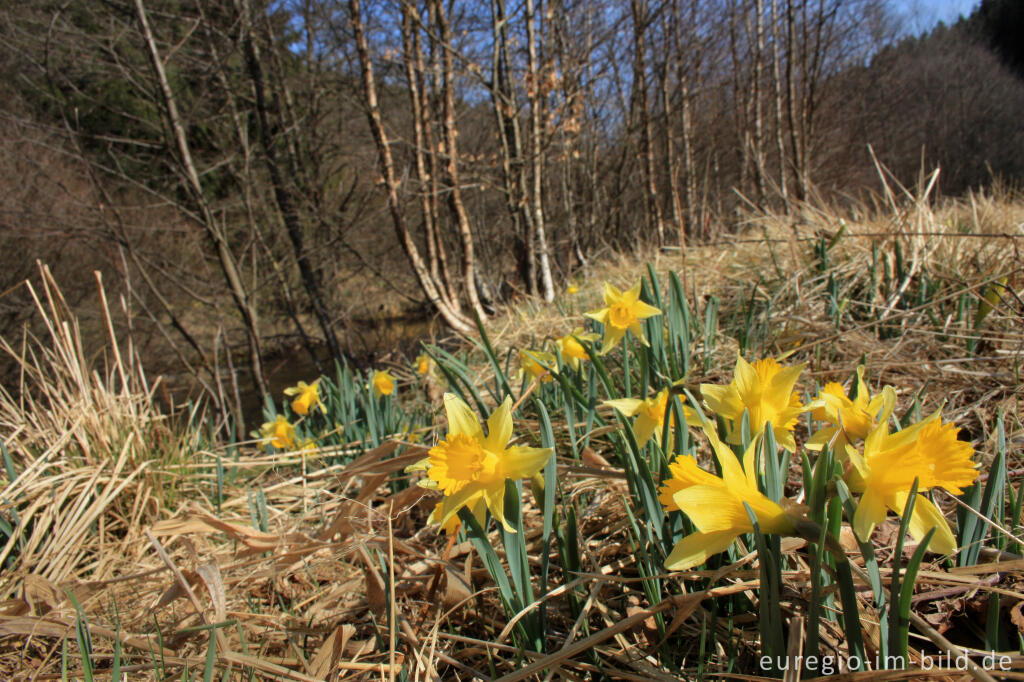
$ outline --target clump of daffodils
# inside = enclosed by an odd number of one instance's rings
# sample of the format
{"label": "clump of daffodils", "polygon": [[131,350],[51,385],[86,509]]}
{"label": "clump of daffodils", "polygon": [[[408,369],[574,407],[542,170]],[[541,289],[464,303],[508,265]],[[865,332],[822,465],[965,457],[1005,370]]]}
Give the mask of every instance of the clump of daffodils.
{"label": "clump of daffodils", "polygon": [[[738,356],[733,381],[725,386],[701,384],[704,406],[726,423],[726,442],[741,445],[743,418],[748,420],[752,434],[741,464],[708,420],[701,425],[722,471],[721,478],[699,468],[693,457],[679,456],[670,466],[671,477],[662,486],[660,499],[667,512],[679,510],[688,516],[698,531],[679,542],[666,562],[668,569],[683,570],[704,562],[710,556],[727,548],[738,535],[753,530],[747,508],[754,512],[762,533],[793,534],[805,520],[792,512],[793,503],[771,501],[758,490],[754,452],[760,434],[769,427],[779,447],[796,452],[795,428],[802,413],[809,411],[822,425],[803,446],[813,452],[829,446],[840,461],[849,462],[843,475],[850,490],[862,494],[852,522],[855,533],[865,542],[890,511],[902,515],[916,480],[918,493],[909,523],[909,534],[919,541],[934,529],[930,550],[948,555],[957,552],[955,537],[940,509],[921,493],[940,487],[958,496],[978,478],[971,445],[957,439],[957,428],[940,420],[938,412],[916,424],[891,433],[889,424],[896,402],[895,388],[887,386],[872,396],[864,379],[864,367],[858,367],[852,399],[838,383],[827,383],[812,402],[804,405],[794,387],[805,365],[785,366],[772,357],[749,363]],[[661,412],[649,401],[608,401],[625,414],[638,414],[635,430],[647,434],[655,423],[652,418]]]}
{"label": "clump of daffodils", "polygon": [[[805,516],[803,506],[775,491],[770,498],[763,487],[769,461],[776,474],[802,446],[809,453],[829,451],[841,466],[826,475],[840,477],[860,499],[849,522],[863,542],[891,511],[902,515],[915,485],[918,492],[909,522],[909,533],[919,541],[932,531],[931,551],[948,554],[957,552],[955,537],[941,510],[921,493],[940,488],[959,495],[978,478],[972,446],[958,439],[956,426],[941,421],[938,413],[895,432],[891,424],[898,394],[890,385],[873,394],[859,366],[849,394],[840,383],[827,383],[816,395],[803,397],[798,384],[806,364],[786,364],[785,358],[765,357],[749,362],[739,354],[729,384],[700,384],[701,405],[685,405],[682,412],[687,426],[699,427],[709,446],[717,467],[703,468],[693,456],[681,453],[670,464],[657,496],[667,513],[683,513],[695,530],[677,542],[664,563],[669,570],[687,570],[728,549],[738,537],[751,532],[802,536],[818,542],[823,532]],[[414,468],[427,471],[421,484],[443,494],[429,519],[452,535],[459,526],[459,511],[467,508],[483,527],[488,511],[509,533],[514,531],[506,515],[506,481],[536,478],[553,455],[553,449],[511,445],[513,429],[509,396],[483,423],[461,399],[450,393],[444,396],[448,432]],[[646,347],[643,322],[663,312],[640,299],[642,282],[624,291],[608,283],[604,284],[604,307],[585,314],[603,327],[603,336],[579,326],[555,340],[562,366],[551,352],[524,349],[520,351],[521,378],[549,383],[566,366],[577,372],[583,363],[611,352],[629,332]],[[673,441],[661,443],[666,432],[672,440],[684,425],[673,423],[670,401],[674,388],[664,385],[647,396],[614,398],[603,401],[624,420],[630,420],[638,450],[653,442],[665,452],[673,451]],[[394,378],[378,371],[371,382],[378,396],[394,391]],[[808,416],[818,425],[811,434],[798,434],[799,423]],[[415,369],[422,375],[432,371],[429,357],[419,356]],[[596,357],[590,345],[602,341]],[[316,402],[311,399],[301,406],[308,411]],[[779,450],[769,451],[773,441]]]}

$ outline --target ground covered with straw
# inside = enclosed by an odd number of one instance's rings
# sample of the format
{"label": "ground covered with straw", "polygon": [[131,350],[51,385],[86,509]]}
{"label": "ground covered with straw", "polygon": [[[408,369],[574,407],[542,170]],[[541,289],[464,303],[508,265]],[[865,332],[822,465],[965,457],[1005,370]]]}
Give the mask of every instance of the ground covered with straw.
{"label": "ground covered with straw", "polygon": [[[751,213],[730,239],[675,252],[626,255],[586,267],[556,303],[521,302],[487,323],[476,337],[426,348],[416,361],[363,373],[344,366],[267,404],[264,428],[228,443],[199,405],[163,414],[130,344],[110,325],[106,354],[86,358],[74,321],[47,272],[35,293],[48,335],[3,341],[3,350],[21,364],[21,383],[0,393],[3,468],[0,485],[0,676],[4,679],[304,680],[359,679],[809,679],[860,670],[858,679],[1001,679],[1024,672],[1021,382],[1024,201],[981,195],[939,206],[906,192],[842,210],[803,206],[787,214]],[[917,503],[886,511],[869,526],[866,498],[874,494]],[[743,400],[746,362],[763,382],[758,407]],[[686,552],[716,533],[705,556]],[[861,431],[847,402],[868,414]]]}

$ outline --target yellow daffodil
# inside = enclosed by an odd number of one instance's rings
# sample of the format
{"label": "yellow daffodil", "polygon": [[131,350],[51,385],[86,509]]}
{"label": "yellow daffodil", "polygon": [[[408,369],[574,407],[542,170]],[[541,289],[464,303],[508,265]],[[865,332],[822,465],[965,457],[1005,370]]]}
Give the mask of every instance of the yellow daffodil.
{"label": "yellow daffodil", "polygon": [[380,370],[374,372],[371,383],[374,395],[378,397],[389,395],[394,392],[396,384],[395,378],[386,370]]}
{"label": "yellow daffodil", "polygon": [[277,415],[274,421],[265,423],[261,427],[260,431],[262,438],[273,447],[284,450],[295,448],[295,429],[287,420],[283,415]]}
{"label": "yellow daffodil", "polygon": [[296,386],[284,389],[285,395],[292,396],[297,396],[291,403],[292,410],[297,414],[304,416],[308,415],[311,409],[318,407],[323,411],[324,407],[320,400],[318,390],[320,379],[316,379],[312,384],[307,384],[303,381],[299,381]]}
{"label": "yellow daffodil", "polygon": [[681,455],[668,466],[672,475],[661,488],[659,499],[668,511],[680,510],[688,516],[697,530],[679,541],[665,561],[668,570],[685,570],[703,563],[710,557],[727,549],[740,534],[752,532],[753,526],[744,503],[754,512],[761,532],[788,535],[796,531],[796,519],[758,490],[754,466],[756,441],[751,442],[741,464],[732,450],[721,441],[714,427],[705,420],[702,427],[714,450],[722,470],[721,478],[701,469],[692,456]]}
{"label": "yellow daffodil", "polygon": [[578,293],[579,289],[578,285],[574,284],[568,284],[567,291],[567,295],[574,295]]}
{"label": "yellow daffodil", "polygon": [[978,474],[973,461],[974,450],[970,444],[957,439],[958,429],[951,423],[942,424],[937,412],[924,421],[892,434],[888,433],[887,425],[883,422],[866,436],[863,456],[849,444],[846,449],[858,475],[851,478],[851,489],[863,493],[853,520],[854,530],[860,538],[867,540],[876,525],[884,520],[889,508],[899,515],[903,514],[914,480],[918,479],[918,493],[909,525],[909,533],[919,542],[931,528],[937,529],[929,545],[931,551],[942,554],[952,554],[957,550],[955,538],[943,514],[923,493],[935,487],[941,487],[958,496],[976,480]]}
{"label": "yellow daffodil", "polygon": [[789,451],[795,451],[795,440],[792,432],[796,425],[799,415],[812,406],[803,406],[794,389],[795,383],[806,364],[785,368],[772,358],[760,359],[752,365],[738,355],[733,380],[728,386],[701,384],[700,388],[704,401],[708,408],[718,415],[730,421],[727,441],[736,444],[740,443],[740,426],[744,410],[749,411],[751,435],[759,433],[767,423],[771,425],[777,443]]}
{"label": "yellow daffodil", "polygon": [[[638,446],[642,448],[652,437],[661,445],[662,432],[668,412],[669,389],[664,389],[653,397],[643,400],[632,398],[628,398],[605,401],[604,404],[618,410],[624,415],[630,417],[636,417],[633,427],[637,440]],[[696,424],[698,420],[696,413],[690,407],[683,405],[684,417],[688,424]]]}
{"label": "yellow daffodil", "polygon": [[540,377],[540,381],[544,383],[553,381],[553,377],[545,366],[554,368],[556,364],[556,360],[553,354],[539,351],[529,350],[520,350],[519,354],[521,367],[520,372],[520,379],[525,376],[532,380]]}
{"label": "yellow daffodil", "polygon": [[564,362],[572,367],[573,370],[579,370],[581,362],[588,360],[589,357],[583,345],[583,342],[593,342],[600,338],[598,334],[594,333],[585,333],[582,327],[577,327],[570,333],[560,338],[555,341]]}
{"label": "yellow daffodil", "polygon": [[481,520],[485,507],[509,532],[515,532],[504,516],[505,480],[531,478],[544,467],[554,452],[552,448],[537,448],[508,445],[512,435],[513,425],[511,415],[512,400],[509,396],[488,418],[486,435],[472,410],[456,395],[448,393],[443,396],[449,429],[445,439],[431,449],[425,463],[429,478],[445,496],[437,522],[445,527],[462,507],[467,507]]}
{"label": "yellow daffodil", "polygon": [[846,458],[846,445],[864,439],[877,424],[887,421],[895,405],[896,395],[894,389],[889,386],[884,387],[881,393],[872,397],[863,378],[864,366],[858,366],[856,384],[857,385],[856,398],[850,400],[846,395],[841,385],[833,382],[827,384],[819,393],[816,400],[821,405],[812,411],[813,418],[830,424],[814,433],[805,444],[806,449],[814,451],[821,450],[825,444],[833,442],[833,451],[841,458]]}
{"label": "yellow daffodil", "polygon": [[416,363],[415,365],[417,373],[421,375],[427,375],[432,370],[433,361],[429,355],[425,354],[420,354],[416,359]]}
{"label": "yellow daffodil", "polygon": [[661,310],[639,300],[642,283],[638,281],[631,289],[623,292],[610,283],[604,283],[604,300],[607,307],[585,314],[604,325],[604,336],[601,350],[599,354],[603,355],[609,352],[620,342],[627,331],[631,332],[645,345],[649,345],[643,333],[641,322],[650,317],[661,314]]}

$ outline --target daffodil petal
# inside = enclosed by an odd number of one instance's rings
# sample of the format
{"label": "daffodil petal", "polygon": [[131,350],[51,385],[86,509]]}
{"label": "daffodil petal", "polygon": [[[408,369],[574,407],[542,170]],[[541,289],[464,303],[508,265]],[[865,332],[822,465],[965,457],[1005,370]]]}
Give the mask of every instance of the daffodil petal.
{"label": "daffodil petal", "polygon": [[515,533],[516,531],[509,523],[504,514],[504,505],[505,489],[504,480],[499,483],[488,486],[483,490],[483,494],[487,507],[491,513],[503,526],[506,531],[510,533]]}
{"label": "daffodil petal", "polygon": [[611,283],[605,282],[603,286],[603,297],[606,305],[610,306],[623,297],[623,292]]}
{"label": "daffodil petal", "polygon": [[765,392],[764,401],[775,404],[784,404],[788,402],[799,376],[806,366],[806,363],[800,365],[782,368],[772,379]]}
{"label": "daffodil petal", "polygon": [[643,328],[641,322],[638,321],[632,324],[627,329],[632,332],[635,337],[645,346],[649,346],[649,343],[646,338],[643,332]]}
{"label": "daffodil petal", "polygon": [[707,384],[700,384],[700,391],[703,399],[708,408],[717,415],[728,417],[732,415],[742,414],[744,408],[743,404],[730,386]]}
{"label": "daffodil petal", "polygon": [[634,398],[620,398],[622,399],[606,400],[603,404],[616,409],[624,415],[628,417],[634,416],[643,404],[642,400]]}
{"label": "daffodil petal", "polygon": [[463,400],[453,393],[445,393],[443,399],[449,427],[449,433],[454,435],[463,434],[482,441],[482,431],[476,415]]}
{"label": "daffodil petal", "polygon": [[661,425],[656,421],[650,418],[645,414],[641,413],[637,418],[634,424],[634,431],[637,441],[638,447],[643,448],[653,436],[660,442],[661,435],[660,430]]}
{"label": "daffodil petal", "polygon": [[886,386],[882,388],[881,397],[881,407],[880,411],[877,415],[877,419],[880,424],[886,423],[889,419],[895,407],[897,398],[894,387]]}
{"label": "daffodil petal", "polygon": [[503,473],[504,477],[516,480],[531,477],[545,467],[554,452],[553,448],[537,448],[521,446],[513,446],[506,451],[502,459]]}
{"label": "daffodil petal", "polygon": [[790,452],[795,452],[796,448],[795,438],[792,432],[783,427],[772,425],[773,434],[778,445],[786,450]]}
{"label": "daffodil petal", "polygon": [[856,394],[855,403],[862,406],[869,404],[869,390],[864,379],[865,365],[858,365],[856,372],[856,380],[855,384],[857,388]]}
{"label": "daffodil petal", "polygon": [[445,525],[462,507],[468,506],[472,509],[474,505],[479,503],[479,500],[483,498],[485,486],[477,482],[470,482],[453,495],[443,498],[444,508],[442,517],[439,522],[441,525]]}
{"label": "daffodil petal", "polygon": [[598,355],[605,355],[616,347],[622,339],[626,330],[617,328],[610,324],[606,324],[602,347]]}
{"label": "daffodil petal", "polygon": [[[759,393],[760,381],[757,371],[754,366],[746,361],[741,355],[737,354],[737,362],[734,373],[734,382],[739,396],[748,396]],[[763,424],[756,425],[752,423],[752,429],[760,430]]]}
{"label": "daffodil petal", "polygon": [[411,473],[419,471],[423,471],[427,470],[430,466],[430,460],[429,456],[428,456],[406,467],[404,470],[405,473]]}
{"label": "daffodil petal", "polygon": [[513,426],[511,415],[512,400],[510,396],[506,396],[505,400],[490,416],[487,421],[488,434],[483,442],[485,448],[495,452],[502,452],[512,436]]}
{"label": "daffodil petal", "polygon": [[836,427],[824,427],[815,432],[804,444],[805,448],[812,451],[819,451],[823,449],[825,445],[831,441],[833,436],[840,430]]}
{"label": "daffodil petal", "polygon": [[722,484],[716,485],[695,485],[676,492],[673,496],[673,501],[687,515],[698,530],[708,532],[731,529],[735,532],[749,532],[752,527],[746,511],[738,497]]}
{"label": "daffodil petal", "polygon": [[622,292],[620,296],[623,301],[632,304],[638,302],[642,288],[642,280],[638,280],[634,286],[624,292]]}
{"label": "daffodil petal", "polygon": [[746,485],[746,478],[743,469],[731,448],[724,444],[721,440],[714,425],[710,422],[705,420],[701,426],[715,453],[722,471],[722,478],[726,485],[733,487],[742,487]]}
{"label": "daffodil petal", "polygon": [[729,530],[710,532],[695,532],[685,537],[677,543],[665,561],[665,569],[673,571],[682,571],[703,564],[711,557],[728,549],[739,533]]}
{"label": "daffodil petal", "polygon": [[868,488],[862,496],[854,516],[853,528],[858,537],[864,542],[868,542],[875,526],[884,521],[886,517],[887,509],[886,503],[882,496],[875,490]]}
{"label": "daffodil petal", "polygon": [[486,501],[483,495],[481,495],[468,505],[468,506],[479,525],[483,528],[486,521],[486,516],[487,508]]}
{"label": "daffodil petal", "polygon": [[638,318],[644,319],[662,314],[662,310],[656,307],[641,301],[637,301],[634,305],[634,311]]}
{"label": "daffodil petal", "polygon": [[[928,551],[946,555],[954,554],[957,550],[956,541],[948,523],[941,511],[925,496],[918,494],[915,500],[915,504],[908,528],[910,534],[916,541],[920,542],[930,529],[935,528],[935,533],[929,543]],[[895,494],[896,512],[902,514],[910,491],[901,491]]]}

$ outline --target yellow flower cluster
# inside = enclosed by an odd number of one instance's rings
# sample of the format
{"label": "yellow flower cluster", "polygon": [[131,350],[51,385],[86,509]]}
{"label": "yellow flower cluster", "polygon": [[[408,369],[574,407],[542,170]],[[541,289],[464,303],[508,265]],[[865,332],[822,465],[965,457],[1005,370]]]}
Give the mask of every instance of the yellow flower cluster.
{"label": "yellow flower cluster", "polygon": [[[807,522],[794,501],[769,499],[759,488],[760,466],[756,456],[768,429],[779,447],[794,454],[797,450],[796,426],[807,413],[821,426],[802,443],[812,453],[828,448],[844,466],[845,483],[861,498],[851,525],[864,541],[891,510],[902,515],[915,480],[919,492],[908,528],[918,541],[933,528],[932,552],[955,553],[957,543],[943,514],[923,493],[938,487],[958,495],[978,478],[971,445],[957,439],[957,428],[934,415],[893,433],[889,425],[896,403],[896,390],[889,385],[873,396],[864,379],[864,367],[858,367],[851,398],[838,383],[827,383],[811,401],[803,403],[795,386],[807,364],[784,365],[781,358],[766,357],[750,363],[738,354],[732,378],[727,384],[700,384],[702,407],[724,425],[721,435],[714,421],[693,405],[684,406],[683,416],[689,426],[698,426],[711,447],[720,475],[702,469],[691,455],[680,455],[669,466],[670,476],[661,484],[659,498],[666,512],[684,512],[697,530],[677,543],[665,563],[669,570],[686,570],[727,549],[739,535],[754,531],[753,516],[762,533],[797,535]],[[510,531],[504,511],[505,481],[536,477],[553,455],[553,449],[512,446],[511,398],[507,398],[486,421],[486,432],[471,409],[453,393],[444,396],[448,433],[414,469],[427,470],[425,485],[443,494],[430,520],[455,533],[459,509],[468,508],[482,524],[487,510]],[[554,341],[560,357],[540,350],[520,350],[521,377],[547,383],[566,366],[576,371],[593,356],[607,355],[629,332],[646,346],[642,322],[662,311],[640,300],[641,282],[626,291],[604,284],[604,307],[585,314],[603,326],[603,337],[578,327]],[[609,399],[603,403],[630,419],[640,449],[653,441],[671,451],[671,444],[661,444],[670,414],[671,387],[665,387],[651,397]],[[431,371],[430,359],[422,355],[415,366],[421,375]],[[669,422],[667,432],[674,435],[679,425]],[[308,411],[317,402],[311,399],[303,404]],[[741,458],[733,448],[746,446]],[[778,456],[764,451],[762,458]]]}
{"label": "yellow flower cluster", "polygon": [[855,398],[847,398],[839,384],[828,383],[811,404],[803,405],[793,389],[804,365],[786,368],[770,357],[750,365],[739,356],[732,381],[728,386],[700,385],[705,407],[724,419],[728,428],[727,441],[738,444],[743,415],[747,413],[753,437],[740,467],[731,449],[722,443],[713,425],[703,419],[702,426],[722,470],[721,479],[698,468],[693,458],[682,456],[669,466],[672,476],[662,487],[661,500],[667,511],[682,510],[699,530],[678,543],[665,565],[671,570],[684,570],[704,562],[707,557],[728,547],[738,534],[752,530],[744,503],[754,511],[763,532],[785,534],[793,532],[798,518],[763,496],[757,489],[754,450],[759,433],[770,427],[778,444],[791,451],[795,450],[794,428],[800,414],[811,410],[814,418],[827,424],[809,438],[804,447],[815,451],[830,445],[840,459],[851,462],[845,478],[852,491],[862,493],[852,524],[856,534],[866,542],[875,526],[884,520],[888,509],[902,515],[915,480],[919,491],[909,525],[910,535],[919,541],[934,527],[930,550],[947,555],[957,551],[955,538],[943,514],[923,493],[938,486],[958,495],[978,478],[971,445],[957,439],[957,428],[942,423],[937,412],[921,422],[891,434],[887,425],[895,405],[896,391],[887,385],[877,396],[871,396],[863,379],[864,367],[858,367]]}

